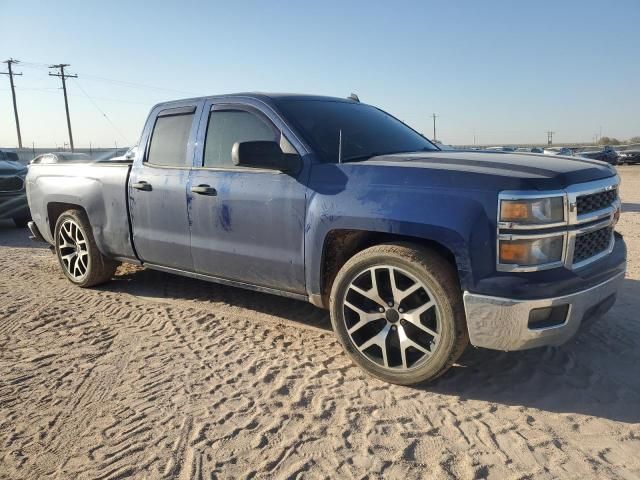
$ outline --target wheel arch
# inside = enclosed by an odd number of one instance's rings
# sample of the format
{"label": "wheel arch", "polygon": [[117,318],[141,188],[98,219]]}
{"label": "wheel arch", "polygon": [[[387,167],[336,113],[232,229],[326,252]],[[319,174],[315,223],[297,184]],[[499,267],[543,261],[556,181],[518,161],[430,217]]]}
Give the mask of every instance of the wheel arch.
{"label": "wheel arch", "polygon": [[47,203],[47,226],[49,227],[51,236],[55,245],[55,226],[60,216],[65,212],[71,210],[76,210],[82,212],[87,219],[91,228],[98,249],[104,256],[110,256],[109,251],[106,246],[102,232],[102,228],[96,225],[95,221],[84,206],[82,204],[73,202],[54,201]]}
{"label": "wheel arch", "polygon": [[47,205],[47,222],[51,236],[55,241],[55,227],[59,217],[65,212],[69,210],[77,210],[81,211],[88,217],[87,213],[85,208],[78,204],[62,202],[49,202]]}
{"label": "wheel arch", "polygon": [[445,236],[437,239],[428,237],[371,230],[349,229],[334,229],[327,232],[323,242],[322,250],[317,268],[318,275],[317,291],[309,293],[311,302],[320,307],[327,308],[329,304],[329,297],[333,283],[339,270],[353,256],[363,250],[376,245],[388,243],[411,243],[418,246],[427,247],[435,251],[452,266],[457,273],[459,282],[463,283],[468,266],[463,255],[451,248],[451,244],[445,240]]}

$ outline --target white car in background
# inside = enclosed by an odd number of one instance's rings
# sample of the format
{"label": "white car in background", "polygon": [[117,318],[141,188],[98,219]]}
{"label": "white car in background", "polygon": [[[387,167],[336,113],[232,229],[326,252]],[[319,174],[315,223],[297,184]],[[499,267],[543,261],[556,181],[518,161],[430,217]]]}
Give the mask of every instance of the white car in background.
{"label": "white car in background", "polygon": [[489,151],[510,152],[514,152],[517,150],[516,147],[512,146],[492,146],[494,147],[489,147],[484,149],[484,150]]}
{"label": "white car in background", "polygon": [[570,156],[574,156],[574,153],[572,149],[567,147],[553,147],[545,149],[544,150],[544,154],[547,155],[555,155]]}
{"label": "white car in background", "polygon": [[86,163],[91,162],[91,158],[88,154],[84,153],[60,152],[52,152],[37,156],[28,163],[33,164],[44,164],[67,163]]}
{"label": "white car in background", "polygon": [[129,148],[123,155],[114,157],[105,160],[103,161],[118,162],[132,162],[135,157],[138,147],[137,145],[134,146]]}

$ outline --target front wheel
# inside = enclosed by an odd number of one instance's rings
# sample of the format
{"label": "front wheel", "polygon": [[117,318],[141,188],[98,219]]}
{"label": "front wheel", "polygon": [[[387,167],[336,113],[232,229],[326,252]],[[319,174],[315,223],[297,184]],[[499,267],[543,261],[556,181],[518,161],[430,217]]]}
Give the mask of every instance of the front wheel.
{"label": "front wheel", "polygon": [[73,283],[81,287],[92,287],[105,282],[113,276],[117,267],[118,263],[104,256],[97,247],[90,224],[84,212],[77,210],[68,210],[58,217],[55,228],[55,250],[60,265],[66,277]]}
{"label": "front wheel", "polygon": [[444,373],[460,356],[469,343],[461,292],[454,268],[433,250],[416,245],[402,243],[378,245],[358,253],[345,264],[336,277],[332,290],[330,302],[332,326],[345,351],[355,363],[377,378],[392,383],[407,385],[434,379]]}

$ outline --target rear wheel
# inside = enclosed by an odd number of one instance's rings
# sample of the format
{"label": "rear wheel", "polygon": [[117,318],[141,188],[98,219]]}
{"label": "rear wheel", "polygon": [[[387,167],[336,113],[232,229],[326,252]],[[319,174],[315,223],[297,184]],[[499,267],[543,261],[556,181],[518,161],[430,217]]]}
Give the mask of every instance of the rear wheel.
{"label": "rear wheel", "polygon": [[460,356],[469,343],[460,288],[454,268],[433,250],[410,244],[386,244],[369,248],[352,257],[338,273],[331,294],[331,317],[334,330],[346,352],[354,362],[379,379],[398,384],[413,384],[434,379],[446,371]]}
{"label": "rear wheel", "polygon": [[113,276],[117,267],[118,263],[104,256],[97,248],[90,224],[84,212],[76,210],[67,210],[57,219],[55,230],[55,250],[60,265],[67,278],[73,283],[81,287],[92,287],[105,282]]}

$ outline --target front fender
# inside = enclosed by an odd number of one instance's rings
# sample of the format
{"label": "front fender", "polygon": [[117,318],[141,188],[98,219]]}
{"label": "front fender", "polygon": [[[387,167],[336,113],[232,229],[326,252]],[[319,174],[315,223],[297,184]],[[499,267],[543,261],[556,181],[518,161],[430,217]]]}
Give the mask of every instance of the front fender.
{"label": "front fender", "polygon": [[[491,207],[495,202],[495,194],[472,190],[454,190],[443,188],[396,186],[375,186],[362,184],[331,191],[315,191],[310,195],[305,233],[305,243],[308,247],[305,252],[306,278],[309,294],[321,294],[321,277],[324,246],[330,231],[344,229],[401,235],[436,242],[450,251],[455,259],[460,280],[463,287],[472,282],[472,272],[476,269],[488,268],[495,262],[494,243],[495,220],[491,220]],[[485,252],[487,254],[470,256],[470,251]]]}

